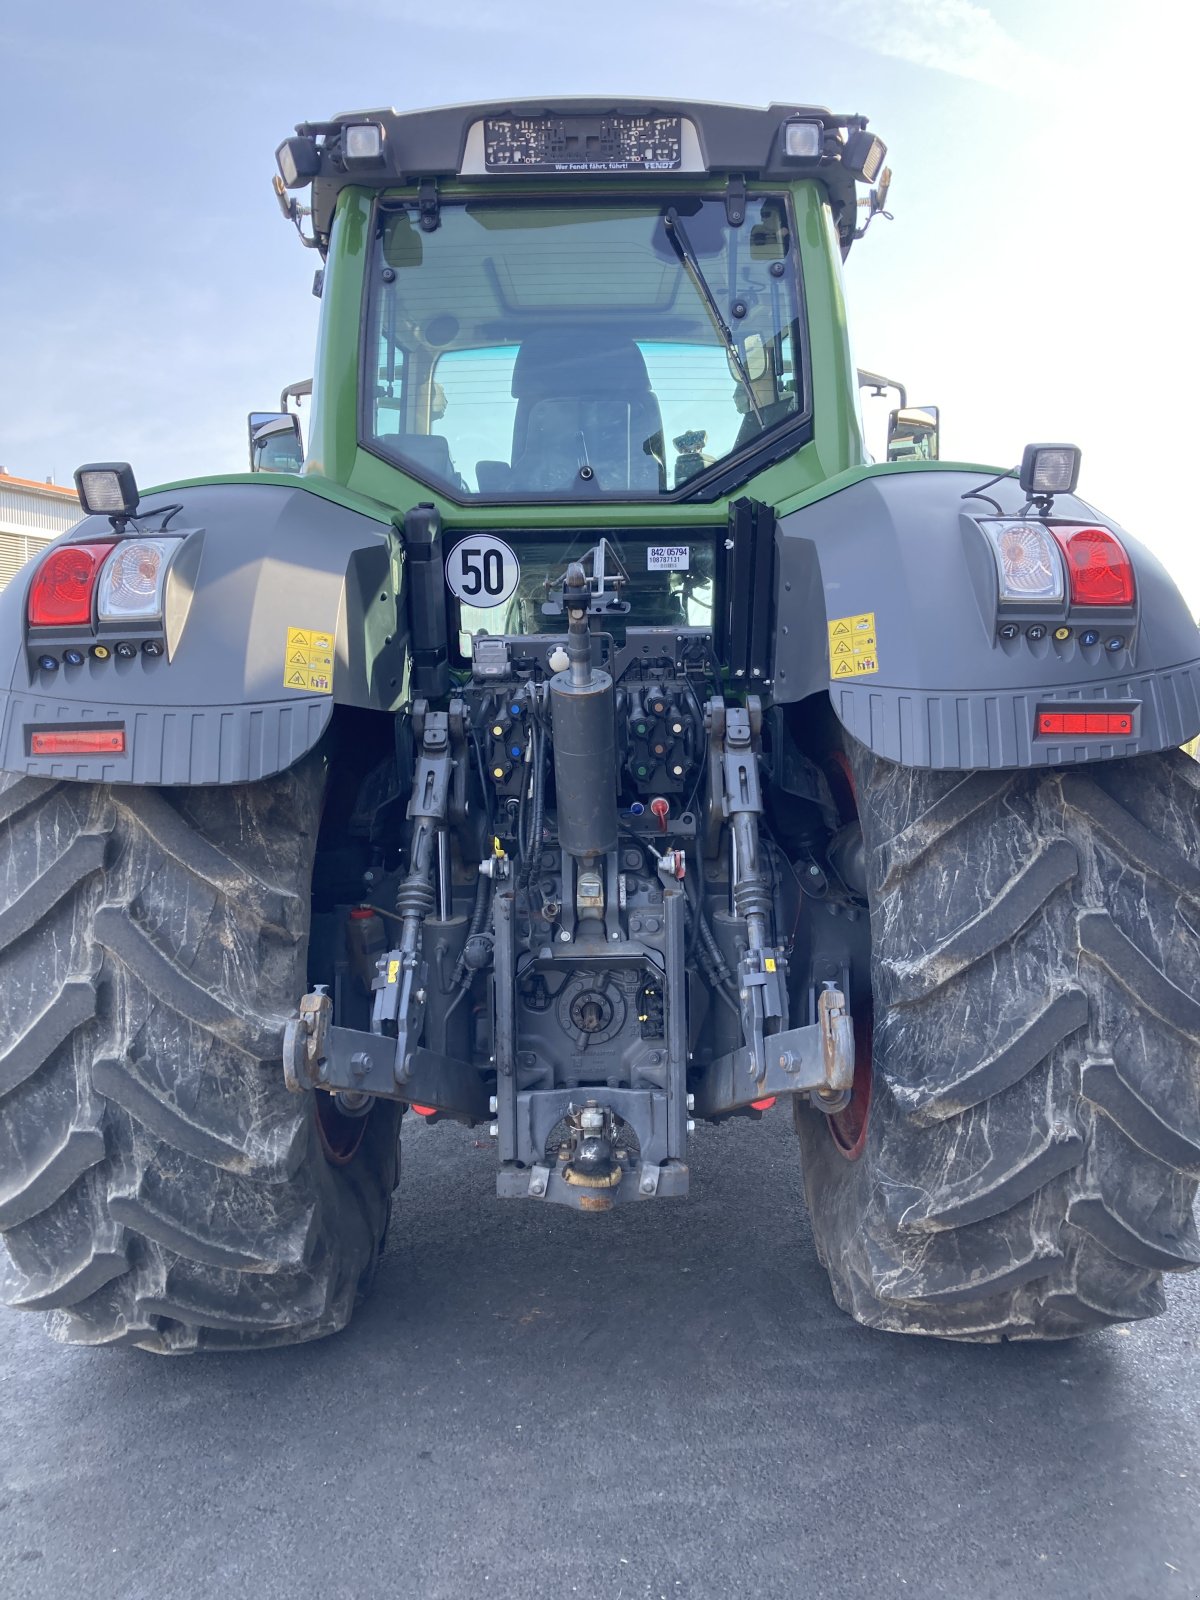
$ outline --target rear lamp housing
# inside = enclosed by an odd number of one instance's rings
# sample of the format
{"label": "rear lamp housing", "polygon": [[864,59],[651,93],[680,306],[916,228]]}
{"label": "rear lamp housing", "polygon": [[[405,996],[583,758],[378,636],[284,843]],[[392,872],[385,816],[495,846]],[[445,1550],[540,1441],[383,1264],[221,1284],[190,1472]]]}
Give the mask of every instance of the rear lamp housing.
{"label": "rear lamp housing", "polygon": [[1067,444],[1030,444],[1024,448],[1019,475],[1020,488],[1031,498],[1072,493],[1077,485],[1082,454],[1078,447]]}
{"label": "rear lamp housing", "polygon": [[283,141],[276,151],[276,161],[281,181],[286,189],[303,189],[320,172],[321,158],[315,139],[305,136],[293,136]]}
{"label": "rear lamp housing", "polygon": [[1058,524],[1052,526],[1052,531],[1065,559],[1072,605],[1128,608],[1134,604],[1136,590],[1132,563],[1122,544],[1109,529],[1098,527]]}
{"label": "rear lamp housing", "polygon": [[992,551],[997,570],[998,596],[1001,603],[1060,604],[1065,594],[1063,560],[1054,539],[1043,524],[1021,520],[981,522]]}
{"label": "rear lamp housing", "polygon": [[113,548],[111,542],[65,544],[54,549],[45,557],[33,575],[27,599],[27,619],[32,628],[90,627],[92,618],[92,600],[97,576],[102,564]]}
{"label": "rear lamp housing", "polygon": [[140,499],[133,470],[127,462],[85,464],[75,471],[74,480],[83,510],[90,515],[99,514],[128,519],[135,514]]}
{"label": "rear lamp housing", "polygon": [[155,621],[162,617],[164,585],[171,558],[182,542],[176,537],[127,539],[116,547],[100,573],[97,597],[97,613],[100,624]]}

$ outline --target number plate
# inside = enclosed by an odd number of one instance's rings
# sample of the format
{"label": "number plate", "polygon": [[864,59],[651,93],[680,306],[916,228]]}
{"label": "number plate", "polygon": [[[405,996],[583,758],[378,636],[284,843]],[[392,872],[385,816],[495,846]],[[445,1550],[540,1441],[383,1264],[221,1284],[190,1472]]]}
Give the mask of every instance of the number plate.
{"label": "number plate", "polygon": [[611,115],[602,117],[528,118],[487,118],[484,123],[484,159],[487,172],[527,171],[556,172],[677,171],[682,164],[682,125],[680,116]]}
{"label": "number plate", "polygon": [[487,609],[503,604],[515,593],[520,576],[520,566],[515,551],[504,542],[490,535],[478,535],[464,539],[451,550],[446,559],[446,582],[452,593],[463,603],[479,609]]}

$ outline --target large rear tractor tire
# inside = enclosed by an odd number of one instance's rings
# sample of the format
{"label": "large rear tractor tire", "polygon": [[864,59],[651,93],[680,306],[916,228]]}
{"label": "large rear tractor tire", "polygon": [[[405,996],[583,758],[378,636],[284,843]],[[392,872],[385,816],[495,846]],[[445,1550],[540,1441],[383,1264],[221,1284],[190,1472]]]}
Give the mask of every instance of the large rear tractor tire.
{"label": "large rear tractor tire", "polygon": [[51,1334],[69,1344],[130,1345],[165,1353],[289,1344],[332,1334],[346,1324],[381,1250],[397,1168],[396,1109],[381,1105],[357,1125],[285,1089],[280,1058],[281,1031],[305,986],[313,859],[327,776],[320,754],[267,781],[227,788],[159,790],[0,777],[0,1234],[7,1249],[4,1297],[11,1306],[46,1311]]}
{"label": "large rear tractor tire", "polygon": [[862,1322],[882,1329],[973,1340],[1062,1338],[1163,1310],[1162,1274],[1200,1266],[1193,1204],[1200,1172],[1200,766],[1177,752],[1067,770],[942,774],[898,767],[848,744],[847,755],[865,841],[871,921],[873,1006],[858,1006],[860,1057],[852,1105],[837,1119],[797,1106],[807,1196],[816,1244],[839,1304]]}

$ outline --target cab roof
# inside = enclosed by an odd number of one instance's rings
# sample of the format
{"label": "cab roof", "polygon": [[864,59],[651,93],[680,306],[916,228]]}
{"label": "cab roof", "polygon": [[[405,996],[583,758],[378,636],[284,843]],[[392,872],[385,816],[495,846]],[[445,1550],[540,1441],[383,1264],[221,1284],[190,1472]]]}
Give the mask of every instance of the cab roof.
{"label": "cab roof", "polygon": [[481,184],[530,176],[571,181],[573,186],[628,175],[727,177],[733,197],[746,182],[812,177],[826,189],[845,251],[855,235],[858,182],[874,181],[886,150],[859,114],[837,114],[824,107],[790,103],[753,107],[698,101],[620,97],[568,97],[481,102],[411,111],[382,108],[342,113],[328,121],[301,123],[277,151],[281,176],[275,186],[286,211],[295,217],[282,191],[312,186],[313,243],[324,251],[339,191],[350,184],[384,189],[416,184],[430,194],[439,180],[463,180]]}

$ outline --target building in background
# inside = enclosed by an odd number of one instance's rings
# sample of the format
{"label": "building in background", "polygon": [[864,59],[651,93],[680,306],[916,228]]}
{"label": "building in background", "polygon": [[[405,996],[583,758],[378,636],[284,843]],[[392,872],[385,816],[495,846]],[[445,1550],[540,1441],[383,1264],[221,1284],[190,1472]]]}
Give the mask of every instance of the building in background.
{"label": "building in background", "polygon": [[25,563],[51,540],[79,520],[82,515],[75,489],[11,476],[0,467],[0,590],[10,581]]}

